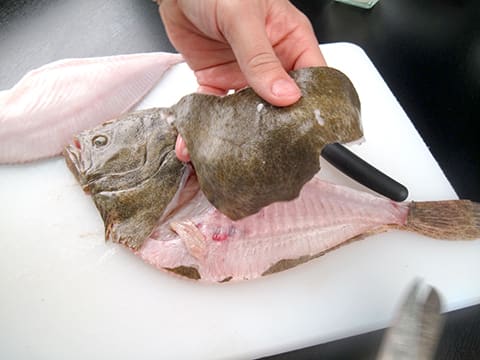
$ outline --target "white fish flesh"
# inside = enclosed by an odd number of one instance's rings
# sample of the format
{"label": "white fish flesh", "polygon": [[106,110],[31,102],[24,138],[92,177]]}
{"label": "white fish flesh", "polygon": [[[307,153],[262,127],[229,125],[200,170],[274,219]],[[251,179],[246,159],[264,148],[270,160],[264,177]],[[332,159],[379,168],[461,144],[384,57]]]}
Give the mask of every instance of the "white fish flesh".
{"label": "white fish flesh", "polygon": [[28,72],[12,89],[0,92],[0,163],[19,163],[59,155],[72,137],[82,131],[119,116],[129,110],[144,97],[159,80],[167,69],[183,60],[182,55],[158,52],[104,57],[59,60]]}
{"label": "white fish flesh", "polygon": [[200,191],[169,219],[155,230],[136,253],[144,260],[160,269],[168,270],[193,279],[207,281],[247,280],[287,269],[315,258],[330,250],[359,237],[394,229],[414,231],[430,237],[442,239],[471,239],[480,238],[480,204],[466,200],[399,203],[346,187],[332,184],[315,177],[302,188],[299,198],[292,201],[275,203],[264,208],[256,214],[234,222],[214,208]]}

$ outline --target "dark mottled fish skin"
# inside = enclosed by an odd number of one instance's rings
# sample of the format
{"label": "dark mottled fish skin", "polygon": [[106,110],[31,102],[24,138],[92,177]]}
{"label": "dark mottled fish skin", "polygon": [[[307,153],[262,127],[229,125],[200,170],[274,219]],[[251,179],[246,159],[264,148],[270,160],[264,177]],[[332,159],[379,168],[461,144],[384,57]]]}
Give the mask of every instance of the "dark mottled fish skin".
{"label": "dark mottled fish skin", "polygon": [[429,237],[441,239],[475,239],[480,237],[480,203],[473,202],[468,200],[451,200],[447,201],[436,201],[414,202],[410,203],[409,215],[404,229],[422,234]]}
{"label": "dark mottled fish skin", "polygon": [[200,94],[191,94],[181,99],[172,109],[175,114],[174,123],[186,143],[202,189],[209,201],[224,214],[235,220],[255,213],[265,206],[277,201],[291,200],[297,197],[303,185],[319,171],[319,159],[322,148],[327,144],[335,142],[343,143],[358,140],[362,135],[359,98],[350,80],[340,71],[327,67],[303,68],[290,73],[302,91],[302,98],[292,106],[281,108],[267,104],[249,88],[229,96],[222,97]]}
{"label": "dark mottled fish skin", "polygon": [[166,120],[169,112],[164,109],[151,109],[128,114],[114,121],[108,122],[91,130],[85,131],[76,138],[77,145],[70,145],[65,149],[64,154],[68,165],[86,192],[90,193],[105,223],[106,238],[124,244],[133,249],[138,249],[151,232],[178,190],[187,166],[176,158],[174,150],[177,132]]}

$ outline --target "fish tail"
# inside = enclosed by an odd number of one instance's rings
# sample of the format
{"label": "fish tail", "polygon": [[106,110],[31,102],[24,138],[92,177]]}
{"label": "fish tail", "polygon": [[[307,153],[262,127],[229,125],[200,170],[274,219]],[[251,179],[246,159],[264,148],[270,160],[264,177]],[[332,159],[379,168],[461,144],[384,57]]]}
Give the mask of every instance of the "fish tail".
{"label": "fish tail", "polygon": [[468,240],[480,238],[480,203],[473,202],[468,200],[451,200],[447,201],[411,202],[407,220],[404,226],[405,230],[413,231],[434,238],[452,240]]}

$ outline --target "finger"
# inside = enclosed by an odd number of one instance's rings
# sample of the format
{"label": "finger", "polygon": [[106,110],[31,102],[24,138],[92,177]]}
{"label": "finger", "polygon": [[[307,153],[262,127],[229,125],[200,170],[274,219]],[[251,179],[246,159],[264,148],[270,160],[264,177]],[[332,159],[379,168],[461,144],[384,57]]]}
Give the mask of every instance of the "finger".
{"label": "finger", "polygon": [[197,88],[197,92],[199,93],[213,95],[222,96],[227,94],[228,90],[222,89],[216,87],[205,85],[201,85]]}
{"label": "finger", "polygon": [[[289,15],[287,24],[283,24],[280,31],[278,30],[279,26],[273,26],[270,30],[269,37],[273,42],[275,52],[282,61],[282,63],[286,69],[291,69],[295,70],[300,68],[316,66],[327,66],[326,62],[320,48],[310,20],[301,12],[291,4],[288,4],[288,9],[285,10]],[[285,28],[295,29],[288,33],[288,37],[284,35]]]}
{"label": "finger", "polygon": [[221,89],[225,91],[225,92],[231,89],[239,89],[247,86],[247,82],[244,75],[240,69],[237,62],[230,62],[199,70],[194,73],[200,86],[200,87]]}
{"label": "finger", "polygon": [[183,162],[189,162],[190,160],[189,152],[183,139],[179,134],[176,141],[175,148],[176,155],[179,160]]}
{"label": "finger", "polygon": [[316,49],[310,47],[300,54],[295,63],[293,68],[294,70],[307,67],[316,66],[327,66],[326,61],[320,49],[317,44]]}
{"label": "finger", "polygon": [[[302,49],[296,59],[293,69],[315,66],[328,66],[320,49],[318,42],[311,24],[307,17],[298,11],[298,15],[300,18],[299,23],[303,24],[297,28],[296,32],[292,34],[292,38],[295,43],[298,49]],[[289,51],[289,48],[284,50]]]}
{"label": "finger", "polygon": [[[303,23],[292,36],[292,41],[295,43],[292,46],[296,44],[299,50],[299,54],[294,64],[293,69],[315,66],[328,66],[321,51],[316,37],[310,22],[303,14],[300,14],[304,19]],[[288,47],[284,51],[289,52]],[[289,45],[287,41],[287,46]]]}
{"label": "finger", "polygon": [[[237,59],[238,63],[248,82],[258,95],[273,105],[281,106],[285,106],[293,104],[300,98],[301,94],[297,85],[284,69],[274,52],[266,33],[264,20],[259,15],[258,9],[249,2],[240,10],[242,12],[241,17],[237,12],[233,17],[230,13],[222,23],[223,32],[225,37],[229,42]],[[248,27],[248,31],[245,31],[245,27]]]}

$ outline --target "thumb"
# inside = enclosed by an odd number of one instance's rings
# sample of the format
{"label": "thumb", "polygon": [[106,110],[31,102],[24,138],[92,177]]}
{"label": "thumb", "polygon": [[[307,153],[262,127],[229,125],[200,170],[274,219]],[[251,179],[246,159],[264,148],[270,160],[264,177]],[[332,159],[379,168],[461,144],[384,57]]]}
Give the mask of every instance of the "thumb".
{"label": "thumb", "polygon": [[238,63],[248,83],[260,97],[272,104],[278,106],[285,106],[290,105],[298,101],[301,96],[300,90],[293,79],[290,77],[275,54],[271,44],[266,34],[264,22],[254,14],[249,14],[249,16],[238,16],[230,22],[228,31],[224,31],[224,36],[232,48]]}

